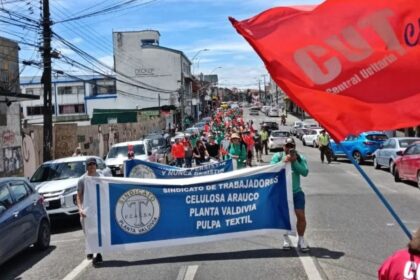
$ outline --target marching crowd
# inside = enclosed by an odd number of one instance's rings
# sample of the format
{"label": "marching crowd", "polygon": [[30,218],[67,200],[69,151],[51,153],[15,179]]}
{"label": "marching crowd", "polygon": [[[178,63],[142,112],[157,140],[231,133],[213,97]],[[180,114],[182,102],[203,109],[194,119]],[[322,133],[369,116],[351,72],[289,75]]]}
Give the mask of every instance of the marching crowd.
{"label": "marching crowd", "polygon": [[191,135],[186,134],[183,138],[175,137],[175,142],[172,146],[171,152],[177,167],[191,167],[194,162],[196,166],[203,164],[210,161],[219,161],[229,159],[235,160],[238,169],[252,166],[252,161],[255,154],[257,162],[262,162],[262,154],[264,149],[266,156],[269,152],[267,146],[269,134],[267,128],[263,127],[260,132],[254,128],[253,121],[245,122],[242,115],[243,111],[239,107],[234,109],[222,110],[213,115],[211,121],[207,122],[201,135],[194,131]]}

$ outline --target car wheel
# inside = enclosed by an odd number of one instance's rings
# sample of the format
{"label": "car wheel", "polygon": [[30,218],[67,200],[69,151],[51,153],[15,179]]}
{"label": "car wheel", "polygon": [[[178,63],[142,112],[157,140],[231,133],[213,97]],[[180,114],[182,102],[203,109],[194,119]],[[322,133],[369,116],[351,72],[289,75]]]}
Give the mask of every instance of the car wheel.
{"label": "car wheel", "polygon": [[354,151],[353,154],[353,158],[356,162],[357,164],[361,164],[362,160],[362,156],[360,152],[358,151]]}
{"label": "car wheel", "polygon": [[401,182],[401,178],[399,177],[399,173],[397,168],[395,166],[394,173],[394,181],[397,182]]}
{"label": "car wheel", "polygon": [[316,148],[317,148],[317,146],[316,141],[313,141],[313,147]]}
{"label": "car wheel", "polygon": [[417,174],[417,183],[419,189],[420,187],[420,169]]}
{"label": "car wheel", "polygon": [[391,160],[389,164],[389,169],[391,174],[394,174],[394,169],[395,165],[394,167],[394,162]]}
{"label": "car wheel", "polygon": [[306,142],[303,138],[302,140],[303,146],[306,146]]}
{"label": "car wheel", "polygon": [[51,237],[50,227],[49,223],[45,220],[43,220],[39,228],[38,237],[36,244],[35,242],[35,247],[40,250],[45,250],[49,247],[50,243],[50,235]]}
{"label": "car wheel", "polygon": [[380,165],[378,164],[377,159],[375,156],[373,159],[374,168],[376,169],[380,169]]}

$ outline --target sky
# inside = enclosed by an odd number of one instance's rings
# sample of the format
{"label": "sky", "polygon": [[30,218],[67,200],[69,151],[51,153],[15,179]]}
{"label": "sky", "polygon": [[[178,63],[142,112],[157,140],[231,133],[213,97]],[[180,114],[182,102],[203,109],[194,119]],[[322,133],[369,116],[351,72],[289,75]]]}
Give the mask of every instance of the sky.
{"label": "sky", "polygon": [[[319,4],[321,0],[178,0],[137,0],[135,4],[143,4],[116,13],[101,15],[69,22],[60,23],[61,20],[84,14],[88,12],[104,8],[109,5],[127,1],[117,0],[50,0],[51,19],[56,23],[52,27],[54,32],[84,51],[112,67],[113,63],[112,36],[112,31],[121,31],[151,29],[160,31],[160,46],[181,50],[193,63],[192,68],[193,74],[219,74],[219,85],[224,87],[257,88],[259,81],[263,83],[263,77],[267,72],[261,60],[249,45],[234,29],[227,18],[230,16],[238,20],[247,19],[273,7],[280,6]],[[31,0],[3,0],[3,2],[14,2],[3,7],[27,14],[34,18],[39,18],[39,1]],[[12,28],[4,24],[0,24],[0,36],[22,40],[36,43],[40,36],[33,32],[20,28]],[[41,61],[40,55],[30,46],[21,46],[20,58]],[[52,46],[63,54],[81,62],[77,54],[61,43],[54,41]],[[67,64],[55,62],[56,68],[73,74],[77,74],[81,71]],[[27,65],[20,75],[25,76],[41,75],[41,70]]]}

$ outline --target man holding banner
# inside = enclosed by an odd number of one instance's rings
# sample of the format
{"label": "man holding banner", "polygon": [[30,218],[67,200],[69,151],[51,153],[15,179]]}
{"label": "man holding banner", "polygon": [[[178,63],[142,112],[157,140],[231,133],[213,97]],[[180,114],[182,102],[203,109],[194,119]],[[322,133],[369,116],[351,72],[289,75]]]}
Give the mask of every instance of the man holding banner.
{"label": "man holding banner", "polygon": [[[295,144],[292,138],[288,138],[284,147],[284,152],[274,154],[271,161],[271,165],[282,161],[285,162],[290,162],[292,167],[292,177],[293,197],[295,212],[297,219],[296,227],[298,234],[298,248],[303,252],[308,252],[310,249],[304,239],[304,235],[306,228],[305,203],[305,195],[301,188],[300,183],[300,175],[307,177],[308,173],[307,161],[302,155],[297,153],[295,149]],[[288,250],[291,248],[286,236],[285,234],[284,239],[283,249]]]}

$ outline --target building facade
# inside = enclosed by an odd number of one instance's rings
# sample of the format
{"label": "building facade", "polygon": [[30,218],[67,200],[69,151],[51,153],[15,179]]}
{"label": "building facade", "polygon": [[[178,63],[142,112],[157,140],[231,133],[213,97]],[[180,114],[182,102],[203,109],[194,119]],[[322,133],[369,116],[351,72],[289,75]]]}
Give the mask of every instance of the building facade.
{"label": "building facade", "polygon": [[19,48],[17,43],[8,39],[0,37],[0,176],[3,177],[23,174],[24,161],[28,154],[28,150],[24,150],[22,144],[22,135],[21,130],[19,101],[32,98],[29,96],[22,95],[19,89],[19,71],[18,54]]}
{"label": "building facade", "polygon": [[[117,101],[119,109],[130,109],[134,108],[139,109],[151,107],[159,107],[165,105],[172,105],[179,108],[179,114],[178,118],[185,117],[192,114],[192,86],[191,63],[189,59],[181,51],[160,46],[160,32],[152,30],[142,30],[144,31],[113,32],[114,57],[115,69],[117,80],[116,84],[118,97]],[[168,124],[173,121],[169,116]]]}
{"label": "building facade", "polygon": [[[59,76],[53,76],[52,85],[53,122],[76,122],[80,124],[89,124],[94,109],[106,109],[115,107],[117,97],[116,88],[116,83],[114,77],[95,75],[84,75],[75,77]],[[30,124],[43,124],[43,87],[40,76],[36,77],[22,77],[20,83],[22,92],[28,95],[38,96],[37,100],[34,100],[21,102],[21,110],[24,122]]]}

